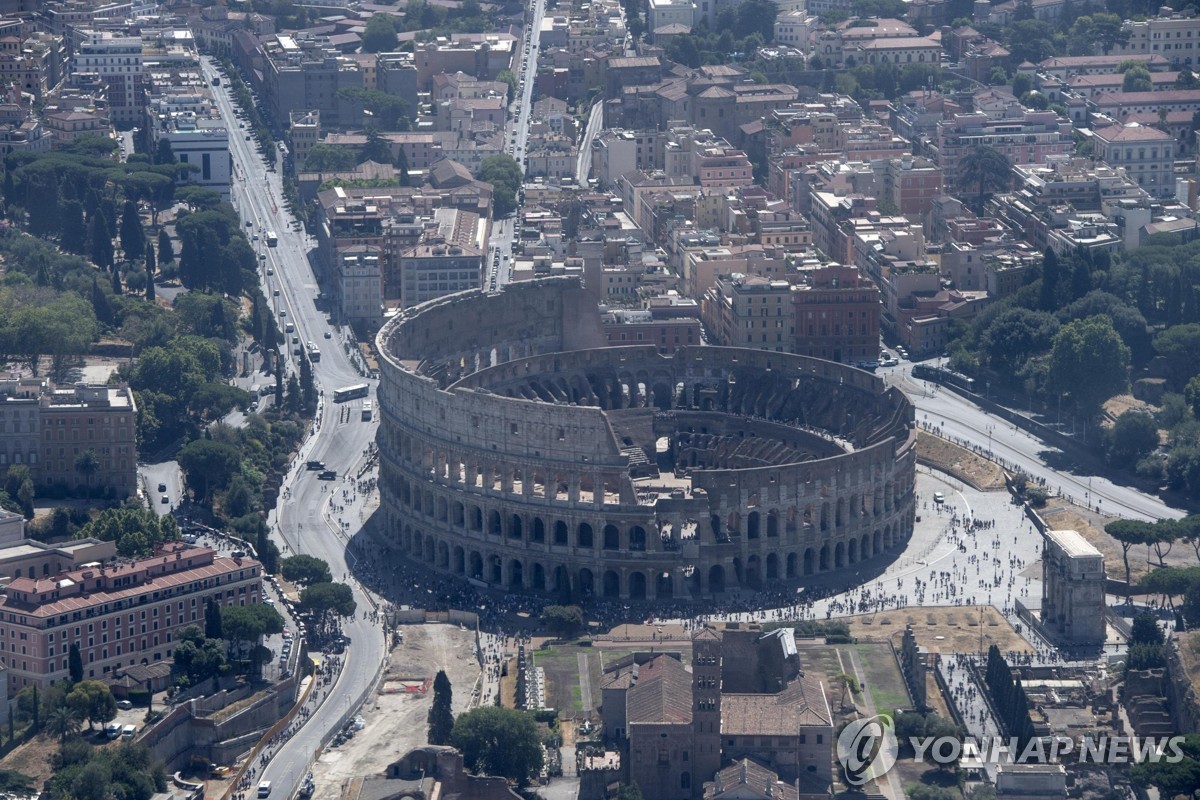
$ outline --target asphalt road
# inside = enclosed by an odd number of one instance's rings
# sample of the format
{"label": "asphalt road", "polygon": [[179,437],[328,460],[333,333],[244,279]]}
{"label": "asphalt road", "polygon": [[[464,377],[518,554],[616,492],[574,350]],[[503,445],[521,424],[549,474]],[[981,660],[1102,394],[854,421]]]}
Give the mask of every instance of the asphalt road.
{"label": "asphalt road", "polygon": [[582,187],[587,187],[592,164],[592,143],[600,131],[603,117],[603,103],[598,101],[591,109],[585,131],[580,141],[576,169],[576,181]]}
{"label": "asphalt road", "polygon": [[[532,12],[532,24],[526,28],[526,34],[518,45],[519,63],[514,71],[519,87],[513,102],[510,106],[510,117],[504,131],[506,152],[518,161],[524,171],[533,95],[533,83],[536,73],[537,56],[539,51],[540,25],[545,9],[545,0],[535,0]],[[512,245],[516,232],[517,213],[506,218],[494,220],[491,227],[487,267],[484,288],[493,292],[511,280]]]}
{"label": "asphalt road", "polygon": [[[139,471],[145,495],[150,507],[160,516],[164,516],[179,505],[183,490],[183,481],[178,462],[172,461],[139,465]],[[169,502],[165,504],[160,500],[164,494],[169,498]],[[167,487],[165,492],[158,490],[159,484]]]}
{"label": "asphalt road", "polygon": [[955,392],[911,377],[911,362],[902,362],[900,366],[880,369],[877,373],[906,392],[917,408],[917,422],[941,426],[944,435],[978,445],[1010,463],[1018,464],[1031,476],[1044,479],[1050,491],[1058,490],[1079,502],[1107,514],[1141,519],[1178,518],[1185,513],[1169,506],[1160,499],[1132,487],[1115,484],[1104,477],[1088,473],[1085,468],[1069,465],[1069,459],[1061,451],[1008,422],[986,412]]}
{"label": "asphalt road", "polygon": [[[293,227],[294,220],[283,206],[280,174],[268,171],[254,140],[247,141],[237,122],[227,80],[212,91],[224,117],[231,126],[230,147],[236,175],[232,188],[232,199],[243,220],[251,222],[260,239],[256,244],[267,259],[260,261],[263,287],[282,323],[292,322],[302,343],[317,343],[323,358],[313,365],[315,378],[322,395],[315,432],[303,447],[294,470],[284,479],[282,501],[269,517],[273,536],[285,554],[305,553],[325,560],[339,583],[347,576],[345,540],[322,516],[327,501],[346,473],[356,474],[369,444],[373,441],[377,422],[362,422],[357,407],[343,422],[342,406],[331,402],[334,388],[368,382],[373,395],[376,382],[363,377],[349,355],[349,345],[314,303],[319,290],[312,241]],[[323,737],[355,706],[376,677],[385,652],[382,629],[364,620],[361,615],[343,625],[344,634],[351,639],[339,680],[319,710],[278,753],[257,780],[271,780],[278,798],[291,798],[320,748]],[[339,482],[321,481],[303,466],[306,459],[320,460],[338,473]],[[370,601],[357,582],[349,579],[359,610],[372,608]],[[299,370],[288,337],[287,366],[289,373]],[[278,234],[278,247],[266,247],[264,240],[267,229]],[[205,72],[209,80],[216,72],[215,62],[205,58]],[[343,535],[352,537],[357,531],[357,519]]]}

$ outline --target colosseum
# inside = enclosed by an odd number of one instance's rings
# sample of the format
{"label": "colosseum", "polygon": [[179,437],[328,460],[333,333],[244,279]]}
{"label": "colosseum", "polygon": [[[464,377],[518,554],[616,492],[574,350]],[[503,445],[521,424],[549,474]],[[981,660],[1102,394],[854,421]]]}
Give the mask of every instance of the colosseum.
{"label": "colosseum", "polygon": [[382,511],[388,532],[411,558],[477,585],[575,598],[686,599],[793,582],[896,553],[911,534],[914,519],[915,439],[912,407],[902,393],[866,372],[818,359],[747,349],[701,346],[662,356],[653,345],[605,347],[596,303],[574,278],[548,278],[506,286],[500,293],[465,292],[407,310],[384,325],[376,341],[384,362],[379,392]]}

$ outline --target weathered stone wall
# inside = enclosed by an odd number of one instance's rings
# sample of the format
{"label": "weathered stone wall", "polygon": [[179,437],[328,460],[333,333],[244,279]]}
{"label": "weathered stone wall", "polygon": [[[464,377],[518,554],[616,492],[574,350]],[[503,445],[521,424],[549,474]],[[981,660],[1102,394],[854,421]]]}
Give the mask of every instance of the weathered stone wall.
{"label": "weathered stone wall", "polygon": [[[382,505],[394,545],[440,570],[490,584],[553,593],[658,599],[699,596],[844,568],[898,547],[910,536],[914,519],[915,441],[912,409],[904,395],[869,373],[818,359],[737,348],[693,347],[663,357],[651,346],[567,350],[593,341],[599,314],[573,279],[550,279],[512,285],[499,294],[465,293],[411,309],[384,327],[377,340],[384,360],[379,396]],[[655,487],[633,476],[655,475],[664,470]],[[661,441],[669,441],[669,452],[655,451]]]}

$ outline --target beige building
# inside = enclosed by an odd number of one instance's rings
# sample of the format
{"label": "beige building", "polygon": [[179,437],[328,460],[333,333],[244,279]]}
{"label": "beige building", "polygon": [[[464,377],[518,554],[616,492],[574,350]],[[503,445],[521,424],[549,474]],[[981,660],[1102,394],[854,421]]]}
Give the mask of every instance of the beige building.
{"label": "beige building", "polygon": [[1139,186],[1155,198],[1173,198],[1175,194],[1174,173],[1175,139],[1169,134],[1156,128],[1134,123],[1125,123],[1094,130],[1095,154],[1110,166],[1123,168],[1128,176],[1137,182]]}

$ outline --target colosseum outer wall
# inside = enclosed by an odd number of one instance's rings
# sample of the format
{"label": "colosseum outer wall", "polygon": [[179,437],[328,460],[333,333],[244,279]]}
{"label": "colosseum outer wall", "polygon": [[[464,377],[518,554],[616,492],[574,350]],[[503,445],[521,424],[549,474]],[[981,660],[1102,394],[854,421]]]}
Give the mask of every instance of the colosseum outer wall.
{"label": "colosseum outer wall", "polygon": [[[724,348],[693,348],[665,358],[644,347],[582,350],[595,342],[599,317],[574,280],[552,279],[507,288],[498,295],[466,293],[410,310],[380,331],[379,344],[385,360],[380,391],[383,510],[390,537],[413,558],[477,583],[573,596],[689,597],[817,574],[895,551],[912,532],[915,458],[911,408],[902,395],[865,372],[802,357]],[[788,463],[731,469],[692,469],[687,490],[648,493],[631,475],[630,449],[618,439],[617,428],[647,432],[685,420],[691,426],[769,431],[774,410],[795,408],[806,414],[818,394],[831,395],[821,411],[855,447],[853,452]],[[597,374],[611,376],[603,386],[622,389],[586,399],[625,406],[621,410],[571,402]],[[669,384],[670,398],[650,387]],[[553,395],[524,400],[519,392]],[[763,416],[762,423],[738,422]]]}

